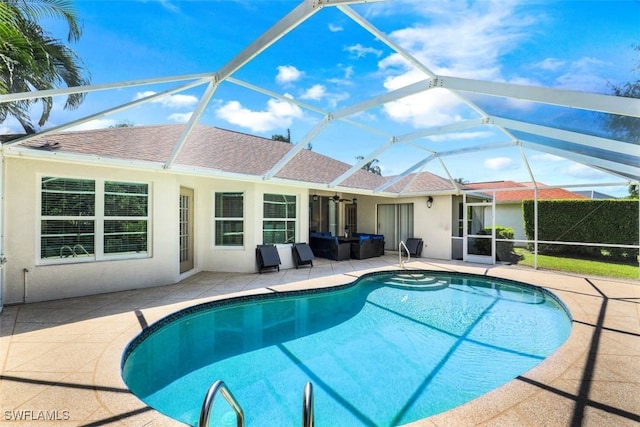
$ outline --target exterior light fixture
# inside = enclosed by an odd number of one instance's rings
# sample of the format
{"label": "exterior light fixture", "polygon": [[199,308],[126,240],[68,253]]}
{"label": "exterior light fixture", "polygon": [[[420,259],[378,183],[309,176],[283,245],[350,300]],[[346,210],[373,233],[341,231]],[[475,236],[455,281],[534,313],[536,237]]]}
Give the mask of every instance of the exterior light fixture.
{"label": "exterior light fixture", "polygon": [[354,197],[352,200],[353,204],[357,204],[357,198]]}
{"label": "exterior light fixture", "polygon": [[430,208],[433,206],[433,199],[434,201],[433,197],[429,196],[427,199],[427,207]]}
{"label": "exterior light fixture", "polygon": [[312,199],[314,202],[318,200],[318,198],[317,194],[314,194],[312,197]]}

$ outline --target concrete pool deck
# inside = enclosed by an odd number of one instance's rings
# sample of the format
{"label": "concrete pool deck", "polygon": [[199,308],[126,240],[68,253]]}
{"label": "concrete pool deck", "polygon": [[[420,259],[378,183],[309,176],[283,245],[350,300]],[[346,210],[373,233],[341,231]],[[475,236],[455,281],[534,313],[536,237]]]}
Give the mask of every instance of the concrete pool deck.
{"label": "concrete pool deck", "polygon": [[[46,302],[5,307],[0,317],[0,411],[0,426],[88,426],[111,425],[134,426],[161,426],[182,425],[149,408],[128,391],[120,376],[120,362],[124,348],[144,327],[181,308],[239,293],[246,294],[347,283],[367,272],[398,267],[398,257],[390,255],[361,261],[355,260],[334,262],[316,258],[313,267],[252,274],[202,272],[174,285]],[[535,368],[487,394],[455,409],[411,424],[417,426],[623,426],[640,425],[640,282],[597,277],[582,277],[514,266],[499,265],[493,266],[418,259],[407,264],[407,268],[467,272],[522,281],[545,287],[560,297],[571,311],[574,320],[571,336],[559,350]],[[292,425],[299,425],[299,420],[292,420]]]}

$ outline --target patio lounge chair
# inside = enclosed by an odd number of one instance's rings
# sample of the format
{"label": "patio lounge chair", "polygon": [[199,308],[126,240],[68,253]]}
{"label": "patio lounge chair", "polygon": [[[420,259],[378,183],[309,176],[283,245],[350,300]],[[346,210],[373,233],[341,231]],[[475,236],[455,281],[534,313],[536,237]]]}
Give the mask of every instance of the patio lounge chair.
{"label": "patio lounge chair", "polygon": [[[418,258],[421,256],[422,249],[424,244],[422,239],[420,238],[408,238],[406,242],[406,246],[411,256]],[[403,251],[404,253],[404,249],[403,247]]]}
{"label": "patio lounge chair", "polygon": [[293,258],[296,269],[298,269],[300,265],[304,265],[308,264],[313,268],[313,263],[314,255],[310,247],[307,243],[293,243],[292,250]]}
{"label": "patio lounge chair", "polygon": [[272,268],[276,268],[279,272],[279,266],[281,263],[277,249],[274,245],[258,245],[256,249],[256,261],[257,259],[259,273],[261,274],[263,269]]}

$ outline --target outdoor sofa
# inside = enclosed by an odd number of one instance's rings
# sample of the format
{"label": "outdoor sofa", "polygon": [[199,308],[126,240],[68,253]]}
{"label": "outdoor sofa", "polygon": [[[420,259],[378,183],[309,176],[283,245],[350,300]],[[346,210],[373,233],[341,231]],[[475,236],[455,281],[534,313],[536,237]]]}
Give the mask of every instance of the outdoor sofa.
{"label": "outdoor sofa", "polygon": [[346,260],[350,259],[350,253],[351,247],[350,243],[340,243],[337,237],[330,234],[331,233],[311,232],[309,239],[309,245],[313,253],[316,257],[325,258],[339,261],[342,260]]}
{"label": "outdoor sofa", "polygon": [[354,233],[353,236],[358,241],[351,241],[351,258],[358,259],[365,259],[384,255],[384,246],[385,244],[383,235],[364,233]]}

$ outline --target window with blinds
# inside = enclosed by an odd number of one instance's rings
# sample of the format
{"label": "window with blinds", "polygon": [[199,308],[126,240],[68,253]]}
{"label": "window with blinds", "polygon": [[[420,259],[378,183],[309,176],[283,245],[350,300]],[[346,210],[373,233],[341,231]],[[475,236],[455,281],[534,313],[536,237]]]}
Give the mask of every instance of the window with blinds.
{"label": "window with blinds", "polygon": [[295,242],[297,223],[297,205],[296,196],[290,195],[264,194],[263,203],[263,244],[276,244],[293,243]]}
{"label": "window with blinds", "polygon": [[244,246],[244,194],[240,192],[215,192],[214,209],[215,214],[214,225],[214,240],[216,246]]}
{"label": "window with blinds", "polygon": [[41,238],[40,251],[42,259],[55,258],[74,258],[78,257],[91,258],[95,256],[95,181],[90,180],[43,177],[41,184]]}
{"label": "window with blinds", "polygon": [[148,185],[146,184],[106,181],[104,185],[104,254],[111,254],[142,253],[147,252],[148,237]]}
{"label": "window with blinds", "polygon": [[41,179],[40,240],[40,259],[52,261],[59,260],[79,261],[86,260],[101,260],[110,255],[147,254],[148,248],[149,204],[148,184],[55,177],[46,176]]}

